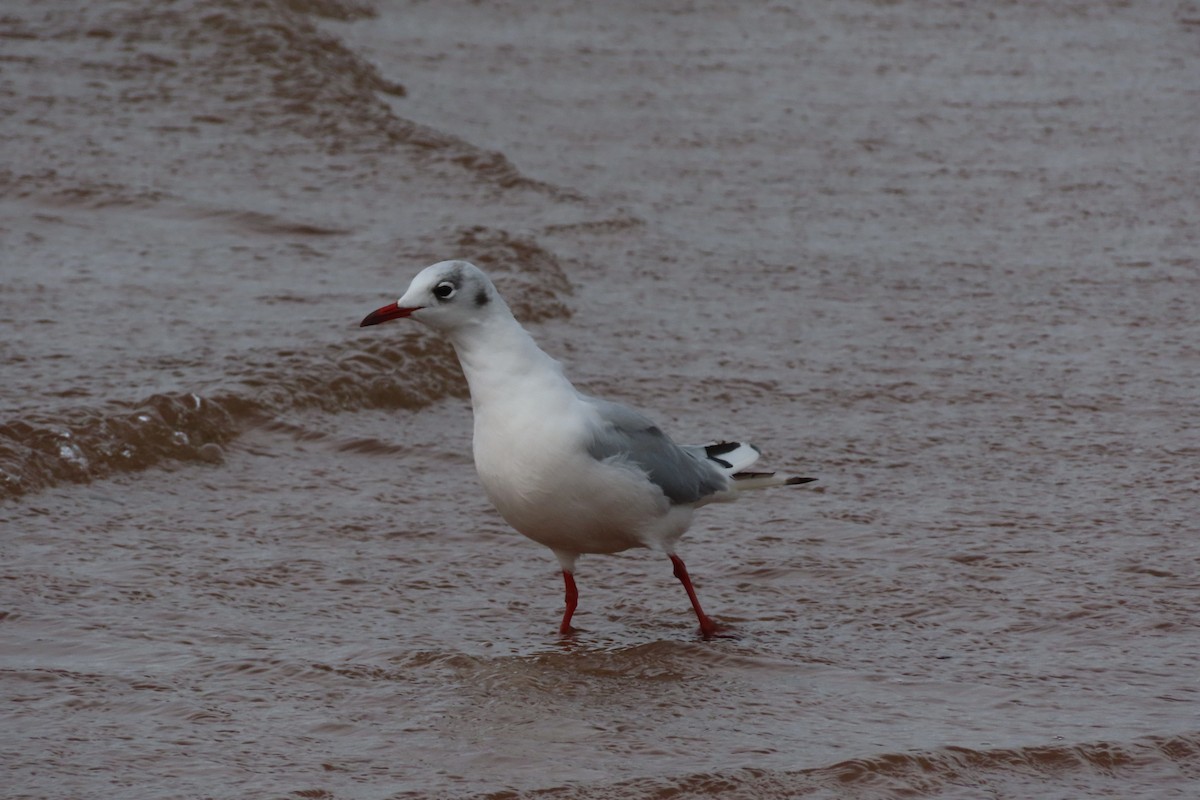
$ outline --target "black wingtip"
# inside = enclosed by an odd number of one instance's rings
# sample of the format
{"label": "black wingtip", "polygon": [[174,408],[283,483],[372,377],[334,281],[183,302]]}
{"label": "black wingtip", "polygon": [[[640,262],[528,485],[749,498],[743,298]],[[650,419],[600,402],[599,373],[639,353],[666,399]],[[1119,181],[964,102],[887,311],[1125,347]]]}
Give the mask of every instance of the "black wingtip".
{"label": "black wingtip", "polygon": [[817,481],[818,479],[810,477],[793,477],[786,479],[784,486],[785,485],[799,485]]}

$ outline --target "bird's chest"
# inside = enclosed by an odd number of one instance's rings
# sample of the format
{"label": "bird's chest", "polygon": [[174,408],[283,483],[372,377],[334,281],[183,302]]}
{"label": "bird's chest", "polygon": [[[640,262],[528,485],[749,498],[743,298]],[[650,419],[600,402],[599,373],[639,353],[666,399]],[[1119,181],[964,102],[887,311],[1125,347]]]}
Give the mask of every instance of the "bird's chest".
{"label": "bird's chest", "polygon": [[580,472],[586,469],[591,460],[586,451],[586,432],[580,420],[565,408],[547,407],[531,410],[518,403],[496,405],[476,415],[473,445],[476,468],[489,497],[506,518],[521,513],[523,509],[543,506],[569,486],[576,485]]}
{"label": "bird's chest", "polygon": [[666,498],[636,470],[614,466],[593,458],[588,451],[590,433],[588,413],[577,408],[564,411],[542,404],[534,414],[515,407],[501,420],[477,413],[474,440],[475,464],[488,497],[507,522],[520,533],[555,550],[578,553],[611,553],[643,545],[642,528],[668,511]]}

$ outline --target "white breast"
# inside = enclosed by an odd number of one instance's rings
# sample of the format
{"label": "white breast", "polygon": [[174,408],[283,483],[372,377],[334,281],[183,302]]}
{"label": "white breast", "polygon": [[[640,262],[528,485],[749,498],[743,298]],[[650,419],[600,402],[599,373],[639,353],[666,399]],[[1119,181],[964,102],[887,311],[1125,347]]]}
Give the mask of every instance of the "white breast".
{"label": "white breast", "polygon": [[595,410],[581,399],[556,362],[540,350],[524,330],[509,316],[491,318],[487,326],[462,332],[453,340],[470,387],[475,418],[474,453],[476,468],[488,496],[507,522],[522,534],[557,551],[569,553],[612,553],[639,546],[662,546],[680,536],[690,520],[691,509],[672,505],[639,468],[594,459],[587,450],[597,422]]}
{"label": "white breast", "polygon": [[588,455],[588,416],[574,392],[552,404],[539,403],[537,410],[519,402],[505,402],[476,413],[474,448],[476,467],[487,494],[506,521],[524,535],[553,549],[577,553],[610,553],[657,543],[657,522],[667,515],[671,505],[660,491],[637,469],[599,461]]}

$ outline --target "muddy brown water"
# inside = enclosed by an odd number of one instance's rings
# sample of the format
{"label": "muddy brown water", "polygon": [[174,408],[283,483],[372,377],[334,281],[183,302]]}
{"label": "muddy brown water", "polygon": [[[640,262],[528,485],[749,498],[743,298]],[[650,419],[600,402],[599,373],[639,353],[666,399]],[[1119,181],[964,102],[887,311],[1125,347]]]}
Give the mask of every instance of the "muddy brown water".
{"label": "muddy brown water", "polygon": [[[592,4],[290,2],[16,2],[0,15],[3,165],[0,337],[0,676],[5,797],[729,797],[1168,798],[1200,793],[1200,501],[1200,346],[1200,7],[1190,3],[1060,3]],[[583,388],[645,409],[683,442],[738,435],[759,443],[769,465],[821,478],[816,491],[773,491],[702,513],[681,547],[709,613],[742,636],[704,643],[666,560],[648,551],[580,560],[578,635],[556,636],[562,593],[553,556],[509,530],[484,500],[471,466],[469,403],[451,352],[414,324],[357,329],[363,315],[397,296],[420,266],[456,256],[488,268],[523,320]]]}

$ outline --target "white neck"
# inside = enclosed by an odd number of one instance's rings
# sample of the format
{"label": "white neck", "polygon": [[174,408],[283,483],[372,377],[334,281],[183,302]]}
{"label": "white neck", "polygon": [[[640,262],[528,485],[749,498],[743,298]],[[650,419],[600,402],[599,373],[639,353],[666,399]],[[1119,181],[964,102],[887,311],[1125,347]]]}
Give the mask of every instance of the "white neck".
{"label": "white neck", "polygon": [[563,373],[560,364],[539,348],[533,339],[509,313],[495,313],[464,329],[453,333],[450,337],[468,382],[476,416],[495,405],[507,408],[532,395],[547,397],[557,394],[565,400],[575,398],[576,392]]}

